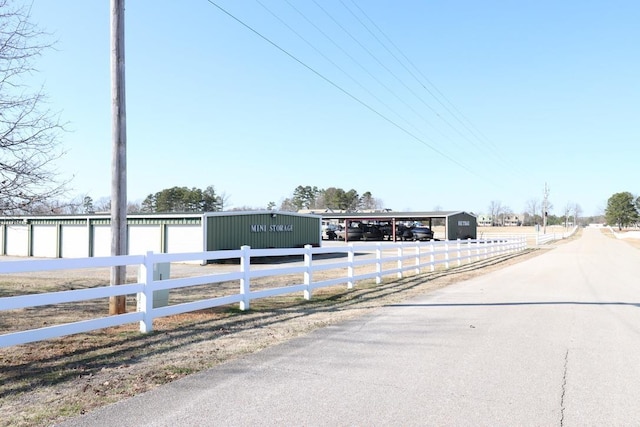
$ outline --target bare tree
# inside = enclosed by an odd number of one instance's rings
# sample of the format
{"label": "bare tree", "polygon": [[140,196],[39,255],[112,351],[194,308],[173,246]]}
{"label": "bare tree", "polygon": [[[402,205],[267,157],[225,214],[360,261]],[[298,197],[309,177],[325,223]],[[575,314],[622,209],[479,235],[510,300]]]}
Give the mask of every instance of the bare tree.
{"label": "bare tree", "polygon": [[505,205],[506,206],[502,206],[500,214],[501,221],[501,225],[506,225],[506,217],[511,216],[515,216],[513,211],[510,207]]}
{"label": "bare tree", "polygon": [[127,204],[127,214],[138,214],[142,212],[142,207],[140,202],[138,201],[129,201]]}
{"label": "bare tree", "polygon": [[542,214],[541,213],[541,205],[539,200],[537,199],[529,199],[526,203],[525,209],[527,214],[530,215],[531,221],[531,225],[538,222],[537,221],[537,216]]}
{"label": "bare tree", "polygon": [[229,203],[231,196],[225,192],[223,192],[218,195],[219,202],[219,210],[221,211],[228,210],[229,208],[230,203]]}
{"label": "bare tree", "polygon": [[11,0],[0,0],[0,105],[2,109],[0,116],[0,213],[12,215],[30,212],[46,200],[61,195],[65,184],[58,181],[53,164],[63,153],[59,147],[59,132],[63,130],[58,115],[46,108],[45,97],[41,88],[34,90],[25,84],[25,79],[34,72],[33,61],[52,45],[39,42],[46,35],[29,22],[29,9],[25,7],[15,6]]}
{"label": "bare tree", "polygon": [[564,227],[567,228],[569,223],[569,218],[572,212],[574,204],[572,202],[568,202],[565,207],[564,210],[563,214],[564,218]]}
{"label": "bare tree", "polygon": [[492,226],[501,225],[498,221],[499,220],[499,216],[503,213],[503,209],[502,205],[500,201],[495,201],[495,200],[490,202],[489,207],[489,213],[491,216]]}
{"label": "bare tree", "polygon": [[96,212],[102,212],[100,213],[110,212],[111,206],[111,199],[108,197],[101,197],[101,198],[94,202],[94,208]]}
{"label": "bare tree", "polygon": [[291,198],[286,198],[281,202],[279,210],[282,211],[296,212],[297,210]]}
{"label": "bare tree", "polygon": [[578,226],[579,224],[579,220],[582,214],[582,210],[581,206],[577,203],[575,203],[572,207],[573,214],[574,218],[574,226]]}

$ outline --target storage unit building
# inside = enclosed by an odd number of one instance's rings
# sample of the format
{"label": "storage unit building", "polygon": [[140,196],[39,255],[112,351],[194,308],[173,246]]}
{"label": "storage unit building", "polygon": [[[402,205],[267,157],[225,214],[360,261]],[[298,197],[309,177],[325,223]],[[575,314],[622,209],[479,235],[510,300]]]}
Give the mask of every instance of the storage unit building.
{"label": "storage unit building", "polygon": [[256,212],[218,212],[205,214],[206,230],[206,240],[207,250],[220,250],[237,249],[245,244],[256,249],[273,248],[290,248],[301,247],[305,245],[320,246],[321,236],[321,216],[272,211],[260,211]]}
{"label": "storage unit building", "polygon": [[[165,214],[131,215],[127,216],[128,254],[144,254],[149,251],[161,253],[198,252],[225,249],[239,249],[243,244],[256,248],[279,248],[298,247],[308,244],[320,246],[321,216],[271,211],[255,212],[222,212],[198,214]],[[0,255],[55,258],[72,258],[102,256],[110,256],[111,240],[110,216],[106,215],[70,215],[66,216],[33,216],[0,218]]]}
{"label": "storage unit building", "polygon": [[477,239],[477,220],[476,216],[465,212],[455,212],[446,214],[447,240],[466,239]]}

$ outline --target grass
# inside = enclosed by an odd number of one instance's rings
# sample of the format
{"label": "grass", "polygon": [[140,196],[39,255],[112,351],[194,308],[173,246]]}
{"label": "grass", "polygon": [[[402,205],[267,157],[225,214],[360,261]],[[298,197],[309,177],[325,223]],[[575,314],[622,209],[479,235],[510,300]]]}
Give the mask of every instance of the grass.
{"label": "grass", "polygon": [[290,339],[331,323],[362,314],[386,302],[405,298],[411,293],[442,285],[435,282],[451,275],[465,274],[462,268],[455,274],[454,269],[447,273],[441,272],[440,279],[435,273],[430,279],[416,276],[378,285],[372,281],[360,282],[355,290],[346,291],[344,286],[316,290],[313,300],[307,301],[297,296],[281,296],[255,301],[248,312],[241,312],[235,307],[222,307],[158,319],[155,331],[149,334],[140,334],[135,325],[114,328],[0,350],[0,358],[3,368],[0,378],[0,396],[1,426],[34,426],[47,425],[71,416],[75,416],[112,402],[135,395],[223,362]]}
{"label": "grass", "polygon": [[[458,281],[468,279],[539,254],[534,250],[462,265],[458,267],[415,275],[411,273],[400,279],[387,277],[381,285],[372,280],[358,282],[355,288],[349,290],[343,285],[314,290],[312,301],[304,300],[300,294],[289,294],[252,301],[250,311],[240,311],[237,305],[220,307],[156,319],[153,333],[141,334],[136,324],[117,327],[4,349],[0,349],[0,413],[0,426],[44,426],[90,411],[96,408],[143,392],[241,356],[291,339],[321,327],[361,315],[383,305],[402,301],[414,295],[422,294]],[[64,320],[87,315],[105,314],[105,300],[83,303],[80,311],[50,307],[44,308],[45,313],[24,310],[11,322],[0,321],[0,329],[8,322],[13,329],[44,321],[52,322],[56,316]],[[171,292],[170,303],[200,298],[213,292],[224,293],[226,285],[204,286],[186,289],[184,294]],[[54,285],[52,279],[28,284],[28,291],[39,292]],[[256,281],[256,286],[283,286],[288,283],[270,283],[271,277]],[[236,281],[227,285],[236,292],[238,285]],[[74,280],[73,287],[83,283],[79,278]],[[69,284],[62,277],[54,279]],[[16,282],[24,285],[24,277]],[[88,282],[97,282],[93,276]]]}

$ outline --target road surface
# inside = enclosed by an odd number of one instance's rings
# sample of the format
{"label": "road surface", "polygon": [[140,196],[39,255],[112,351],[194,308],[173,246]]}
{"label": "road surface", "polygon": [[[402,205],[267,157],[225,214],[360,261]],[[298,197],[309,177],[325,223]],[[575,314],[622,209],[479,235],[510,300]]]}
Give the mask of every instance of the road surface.
{"label": "road surface", "polygon": [[517,426],[640,425],[640,251],[621,241],[603,236],[598,230],[586,229],[582,238],[557,247],[540,256],[469,281],[462,282],[412,300],[379,309],[371,315],[313,332],[309,335],[163,386],[153,391],[70,421],[66,426],[175,426],[198,425],[242,426],[370,426],[374,425]]}

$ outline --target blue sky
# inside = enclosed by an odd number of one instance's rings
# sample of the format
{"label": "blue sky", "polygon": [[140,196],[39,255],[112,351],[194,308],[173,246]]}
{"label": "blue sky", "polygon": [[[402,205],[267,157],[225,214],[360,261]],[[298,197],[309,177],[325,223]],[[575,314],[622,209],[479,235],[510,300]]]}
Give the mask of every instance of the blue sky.
{"label": "blue sky", "polygon": [[[212,185],[227,198],[228,207],[265,207],[272,201],[279,205],[299,184],[368,191],[393,210],[463,210],[484,213],[493,199],[521,213],[529,199],[542,199],[546,181],[556,215],[569,203],[580,203],[585,216],[600,213],[611,195],[624,190],[639,194],[638,143],[640,139],[640,1],[454,1],[251,0],[129,1],[126,6],[127,170],[128,200],[141,201],[147,195],[173,186],[202,187]],[[61,174],[73,177],[71,196],[88,194],[96,200],[110,195],[111,133],[109,1],[33,0],[32,21],[55,36],[57,47],[38,59],[34,83],[43,83],[52,109],[59,110],[69,129],[60,139],[68,154],[58,163]],[[258,35],[215,7],[215,3],[264,37]]]}

